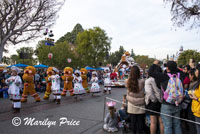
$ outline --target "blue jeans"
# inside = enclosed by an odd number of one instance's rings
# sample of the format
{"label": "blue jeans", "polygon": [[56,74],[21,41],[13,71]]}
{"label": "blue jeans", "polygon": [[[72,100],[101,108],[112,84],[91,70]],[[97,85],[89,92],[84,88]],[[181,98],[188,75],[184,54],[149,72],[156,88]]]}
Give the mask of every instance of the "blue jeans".
{"label": "blue jeans", "polygon": [[[161,116],[164,126],[164,134],[173,134],[174,131],[174,134],[182,134],[181,125],[181,120],[179,119],[174,118],[167,116],[161,114]],[[176,106],[170,105],[162,104],[161,109],[161,113],[162,113],[172,116],[180,117],[181,106],[180,108],[180,106]]]}
{"label": "blue jeans", "polygon": [[[198,124],[196,124],[197,134],[200,134],[200,125]],[[199,123],[200,123],[200,118],[195,116],[195,121]]]}

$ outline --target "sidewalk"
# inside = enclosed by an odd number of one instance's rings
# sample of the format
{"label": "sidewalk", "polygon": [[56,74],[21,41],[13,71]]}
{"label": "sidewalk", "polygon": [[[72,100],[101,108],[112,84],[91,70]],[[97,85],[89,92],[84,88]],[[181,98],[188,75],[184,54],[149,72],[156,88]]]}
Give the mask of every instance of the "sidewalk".
{"label": "sidewalk", "polygon": [[[69,96],[63,97],[60,106],[52,102],[52,95],[50,100],[46,101],[42,100],[41,102],[36,103],[31,96],[28,99],[28,103],[22,104],[22,108],[20,114],[13,114],[11,108],[11,103],[9,99],[0,99],[0,126],[1,134],[9,134],[17,132],[21,134],[28,134],[26,133],[33,134],[37,133],[48,134],[58,134],[56,133],[63,134],[91,134],[95,133],[98,134],[102,134],[107,133],[102,129],[103,123],[104,99],[105,95],[106,96],[119,100],[122,100],[122,95],[127,91],[123,88],[113,88],[111,96],[110,94],[104,95],[103,93],[99,96],[92,97],[91,95],[85,95],[81,101],[75,101],[74,97]],[[43,120],[47,118],[51,121],[57,121],[56,126],[52,126],[49,128],[46,126],[26,126],[22,124],[18,127],[12,126],[12,121],[13,117],[20,117],[23,123],[23,119],[27,118],[34,118],[37,120]],[[69,120],[80,121],[80,126],[73,126],[65,125],[59,126],[60,118],[65,117]],[[40,95],[41,99],[43,96],[43,92]],[[118,109],[122,105],[117,105]]]}

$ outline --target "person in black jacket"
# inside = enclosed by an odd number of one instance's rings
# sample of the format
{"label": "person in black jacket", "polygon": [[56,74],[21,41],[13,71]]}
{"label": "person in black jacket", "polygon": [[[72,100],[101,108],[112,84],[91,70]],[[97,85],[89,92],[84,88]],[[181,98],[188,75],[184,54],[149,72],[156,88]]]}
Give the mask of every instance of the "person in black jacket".
{"label": "person in black jacket", "polygon": [[[179,105],[177,106],[173,104],[171,104],[167,102],[163,99],[161,98],[162,102],[161,107],[161,113],[163,113],[169,115],[169,116],[166,116],[161,114],[161,116],[164,126],[164,133],[167,134],[172,134],[174,130],[174,134],[182,134],[181,127],[181,122],[179,119],[168,117],[171,116],[181,117],[180,116],[181,106]],[[155,61],[153,65],[150,67],[149,72],[149,76],[154,77],[157,82],[161,84],[161,88],[165,91],[167,88],[168,82],[170,78],[169,77],[167,74],[167,73],[174,74],[180,73],[180,78],[183,84],[184,76],[184,75],[179,69],[178,71],[176,62],[172,61],[168,61],[166,67],[166,72],[168,73],[153,72],[153,70],[157,64],[159,62]],[[163,95],[160,96],[162,97]],[[162,91],[160,92],[162,93]]]}

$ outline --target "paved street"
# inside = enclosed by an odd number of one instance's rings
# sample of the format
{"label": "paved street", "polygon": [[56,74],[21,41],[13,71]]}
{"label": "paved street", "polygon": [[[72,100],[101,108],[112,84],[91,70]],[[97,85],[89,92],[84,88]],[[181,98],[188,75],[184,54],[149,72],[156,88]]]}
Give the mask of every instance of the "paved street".
{"label": "paved street", "polygon": [[[112,95],[104,95],[103,93],[99,96],[92,97],[91,95],[85,95],[81,101],[77,101],[72,97],[68,96],[62,98],[62,101],[60,105],[58,105],[52,102],[52,95],[50,100],[46,101],[42,100],[42,101],[37,103],[29,96],[28,103],[22,104],[22,108],[20,114],[13,114],[11,108],[11,102],[7,99],[0,99],[0,126],[1,134],[11,134],[16,133],[25,134],[29,133],[30,134],[40,133],[45,134],[57,134],[55,133],[64,134],[102,134],[107,133],[102,130],[103,121],[104,101],[104,97],[108,96],[108,97],[122,101],[122,95],[126,93],[125,88],[112,88]],[[21,117],[21,126],[12,126],[12,119],[15,117]],[[35,118],[36,125],[31,126],[29,125],[25,125],[27,117],[33,119]],[[43,121],[43,125],[44,123],[47,118],[49,123],[54,124],[48,127],[48,125],[41,126],[37,125],[37,121]],[[71,121],[72,124],[75,123],[81,124],[78,126],[73,126],[69,124],[65,123],[60,125],[61,121]],[[120,103],[115,107],[120,108]],[[42,98],[43,93],[39,94]],[[17,120],[16,123],[20,123]],[[59,119],[64,118],[61,120]],[[47,125],[47,120],[46,123]],[[56,120],[56,125],[55,123]]]}

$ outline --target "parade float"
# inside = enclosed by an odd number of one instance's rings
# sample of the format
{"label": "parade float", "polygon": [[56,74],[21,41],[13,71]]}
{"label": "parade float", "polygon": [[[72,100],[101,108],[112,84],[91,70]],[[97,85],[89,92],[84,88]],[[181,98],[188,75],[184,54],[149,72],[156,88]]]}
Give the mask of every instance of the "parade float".
{"label": "parade float", "polygon": [[[126,52],[122,55],[121,59],[115,68],[113,72],[117,74],[117,75],[113,80],[112,78],[112,82],[111,86],[114,87],[125,87],[125,79],[127,79],[130,71],[130,67],[138,64],[134,62],[133,56],[132,58],[129,52]],[[113,74],[112,72],[111,76]],[[114,78],[114,75],[113,76]]]}

